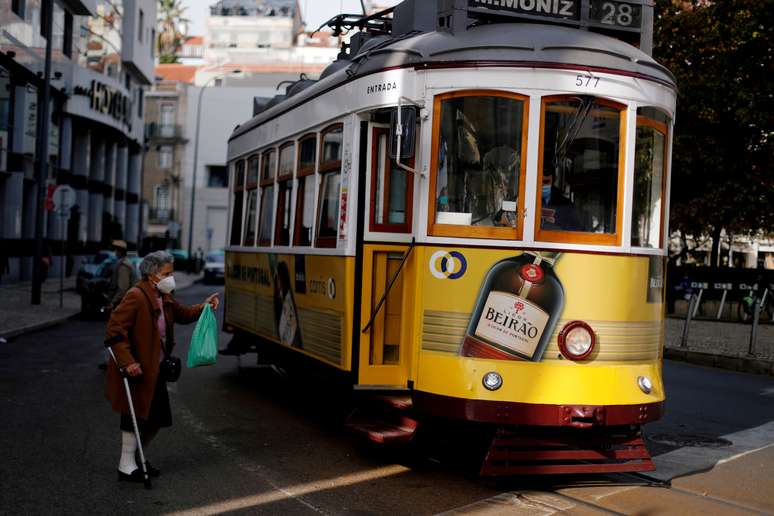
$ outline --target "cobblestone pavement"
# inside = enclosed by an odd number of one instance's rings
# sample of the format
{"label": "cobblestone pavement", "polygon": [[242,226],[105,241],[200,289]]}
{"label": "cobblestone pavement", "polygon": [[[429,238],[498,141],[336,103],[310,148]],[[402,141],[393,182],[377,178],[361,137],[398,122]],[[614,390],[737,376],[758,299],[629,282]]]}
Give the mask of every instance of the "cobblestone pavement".
{"label": "cobblestone pavement", "polygon": [[[690,324],[687,350],[696,352],[733,357],[744,357],[748,354],[752,324],[698,320],[693,320]],[[756,358],[766,360],[774,360],[774,324],[760,324],[758,328],[757,339],[753,354]],[[672,349],[680,349],[682,331],[685,323],[684,319],[670,318],[666,319],[666,347]]]}
{"label": "cobblestone pavement", "polygon": [[[81,312],[81,297],[75,290],[75,275],[64,280],[64,288],[62,292],[63,306],[59,308],[60,290],[59,278],[50,278],[42,286],[40,305],[31,305],[31,282],[21,282],[0,286],[0,337],[8,338],[63,322]],[[201,274],[188,274],[177,272],[175,275],[178,291],[188,287],[201,278]]]}

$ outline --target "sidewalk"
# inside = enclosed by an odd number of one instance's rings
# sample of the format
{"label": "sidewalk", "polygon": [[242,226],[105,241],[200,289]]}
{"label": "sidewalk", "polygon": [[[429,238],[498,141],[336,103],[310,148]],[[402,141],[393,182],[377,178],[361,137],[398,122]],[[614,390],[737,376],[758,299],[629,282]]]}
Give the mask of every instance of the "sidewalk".
{"label": "sidewalk", "polygon": [[[64,288],[62,292],[63,306],[59,307],[60,290],[58,278],[49,278],[42,286],[41,305],[31,305],[31,282],[20,282],[13,284],[0,286],[0,337],[8,339],[30,332],[39,330],[62,323],[78,315],[81,308],[81,297],[75,290],[75,276],[64,279]],[[187,274],[176,271],[175,276],[178,291],[190,287],[193,283],[201,278],[202,274]]]}
{"label": "sidewalk", "polygon": [[752,325],[743,323],[713,321],[709,320],[692,320],[689,327],[687,347],[681,347],[681,337],[685,322],[684,318],[667,317],[666,321],[665,336],[665,358],[687,361],[695,364],[753,373],[774,375],[774,324],[759,324],[757,338],[752,355],[748,355]]}

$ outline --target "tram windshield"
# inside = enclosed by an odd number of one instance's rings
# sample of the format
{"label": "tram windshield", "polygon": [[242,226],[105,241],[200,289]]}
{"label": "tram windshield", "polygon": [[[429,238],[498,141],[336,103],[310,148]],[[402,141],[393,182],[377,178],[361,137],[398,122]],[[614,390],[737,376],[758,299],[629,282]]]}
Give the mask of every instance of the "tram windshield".
{"label": "tram windshield", "polygon": [[545,230],[613,234],[617,232],[617,222],[621,136],[621,106],[593,97],[576,97],[550,98],[544,101],[544,117],[541,177],[541,210],[540,229]]}
{"label": "tram windshield", "polygon": [[522,179],[522,141],[524,114],[524,100],[502,96],[460,96],[442,100],[441,107],[436,190],[435,223],[441,224],[516,228],[519,190]]}

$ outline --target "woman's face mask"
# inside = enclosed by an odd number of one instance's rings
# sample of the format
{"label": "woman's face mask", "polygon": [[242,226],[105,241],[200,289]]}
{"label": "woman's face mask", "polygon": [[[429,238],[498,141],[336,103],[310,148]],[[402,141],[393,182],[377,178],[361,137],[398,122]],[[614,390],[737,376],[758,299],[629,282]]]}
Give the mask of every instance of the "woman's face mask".
{"label": "woman's face mask", "polygon": [[155,284],[156,287],[161,293],[168,294],[175,290],[176,286],[174,276],[170,275],[162,279]]}
{"label": "woman's face mask", "polygon": [[541,195],[542,197],[542,201],[543,205],[548,204],[550,200],[551,194],[551,186],[550,184],[548,185],[542,185]]}

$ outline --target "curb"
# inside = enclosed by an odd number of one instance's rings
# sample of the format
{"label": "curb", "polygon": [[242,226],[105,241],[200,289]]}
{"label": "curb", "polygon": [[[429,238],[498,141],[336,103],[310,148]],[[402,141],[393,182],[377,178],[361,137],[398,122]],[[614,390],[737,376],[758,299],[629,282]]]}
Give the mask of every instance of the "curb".
{"label": "curb", "polygon": [[80,311],[73,314],[55,319],[48,320],[23,327],[13,329],[2,335],[2,337],[8,340],[17,337],[59,325],[77,317],[80,313]]}
{"label": "curb", "polygon": [[[7,340],[46,329],[55,326],[62,324],[79,316],[81,312],[80,310],[72,314],[57,318],[44,321],[23,327],[12,329],[7,332],[0,335],[3,338]],[[193,286],[198,283],[201,279],[192,282],[177,289],[177,291],[184,290]]]}
{"label": "curb", "polygon": [[664,348],[664,358],[686,362],[698,365],[748,373],[774,376],[774,361],[752,357],[735,357],[698,352],[682,349]]}

